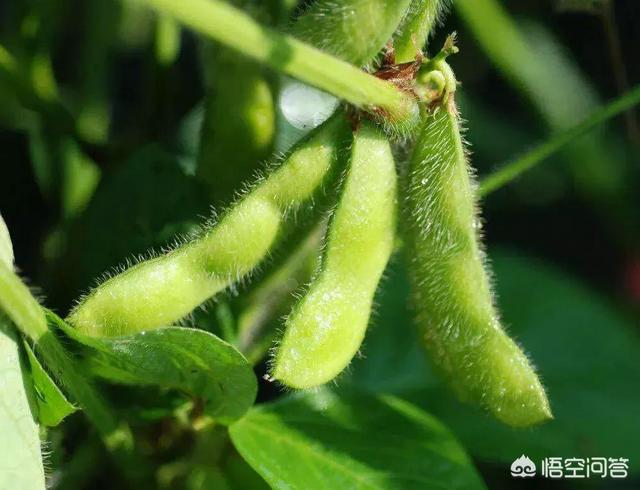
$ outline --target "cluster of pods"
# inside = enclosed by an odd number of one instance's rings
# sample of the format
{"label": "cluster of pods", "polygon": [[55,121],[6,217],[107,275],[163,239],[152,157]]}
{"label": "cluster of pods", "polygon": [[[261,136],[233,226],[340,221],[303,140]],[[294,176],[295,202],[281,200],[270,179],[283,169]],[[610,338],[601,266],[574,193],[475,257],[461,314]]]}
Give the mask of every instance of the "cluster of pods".
{"label": "cluster of pods", "polygon": [[[395,161],[393,123],[384,125],[344,107],[298,142],[269,174],[257,181],[199,236],[165,254],[137,264],[99,285],[80,301],[68,317],[69,323],[89,336],[119,336],[174,324],[202,303],[253,272],[280,242],[293,214],[314,208],[320,195],[329,195],[333,200],[316,273],[284,320],[284,333],[274,351],[269,377],[287,386],[302,389],[328,383],[341,373],[359,350],[365,335],[376,289],[397,243],[402,242],[412,284],[412,304],[423,341],[434,363],[462,399],[480,405],[504,423],[525,427],[551,417],[545,391],[525,354],[503,330],[492,294],[490,277],[479,235],[476,189],[467,160],[455,98],[455,77],[444,59],[452,45],[430,60],[416,57],[416,45],[424,45],[443,5],[433,0],[408,1],[347,0],[337,9],[332,1],[319,0],[292,27],[293,34],[349,62],[369,68],[389,39],[394,39],[397,60],[385,62],[376,72],[416,95],[421,107],[413,122],[402,125],[403,146],[413,146],[407,161]],[[307,219],[322,220],[324,213],[304,213]]]}

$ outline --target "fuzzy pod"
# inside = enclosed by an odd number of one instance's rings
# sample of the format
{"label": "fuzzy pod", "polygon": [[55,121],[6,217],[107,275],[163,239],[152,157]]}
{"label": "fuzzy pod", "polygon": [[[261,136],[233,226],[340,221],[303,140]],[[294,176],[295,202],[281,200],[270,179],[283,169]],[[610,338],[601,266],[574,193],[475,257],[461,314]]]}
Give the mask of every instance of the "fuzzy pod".
{"label": "fuzzy pod", "polygon": [[355,65],[364,66],[371,62],[391,37],[403,18],[410,4],[410,0],[345,0],[338,2],[334,0],[317,0],[298,18],[292,28],[292,34],[305,42]]}
{"label": "fuzzy pod", "polygon": [[248,274],[266,257],[279,237],[281,226],[288,213],[293,212],[312,200],[337,170],[339,149],[349,129],[343,114],[338,113],[296,145],[281,165],[266,178],[258,183],[224,213],[218,222],[206,228],[200,236],[164,255],[139,263],[102,283],[81,300],[68,317],[67,322],[87,335],[113,337],[170,325],[178,321],[206,300]]}
{"label": "fuzzy pod", "polygon": [[13,248],[10,235],[7,227],[0,213],[0,263],[5,263],[6,267],[13,268],[14,257]]}
{"label": "fuzzy pod", "polygon": [[286,321],[286,331],[276,353],[271,373],[271,377],[290,387],[303,389],[320,385],[333,379],[347,366],[360,347],[368,324],[375,291],[393,249],[396,221],[396,171],[390,145],[384,133],[365,120],[357,131],[353,145],[350,164],[342,185],[341,195],[328,227],[324,252],[317,275]]}
{"label": "fuzzy pod", "polygon": [[426,347],[435,365],[449,381],[457,395],[464,401],[480,405],[504,423],[514,426],[528,426],[542,422],[552,417],[545,391],[527,357],[503,329],[495,306],[485,257],[478,234],[480,226],[476,201],[476,190],[467,161],[457,110],[452,93],[447,101],[427,113],[411,158],[407,179],[405,207],[405,235],[417,320]]}
{"label": "fuzzy pod", "polygon": [[206,183],[214,202],[228,204],[243,183],[249,180],[260,166],[271,154],[276,125],[275,104],[271,87],[265,75],[265,68],[227,49],[216,47],[204,40],[202,50],[202,60],[207,82],[207,96],[205,100],[205,112],[198,158],[197,175]]}

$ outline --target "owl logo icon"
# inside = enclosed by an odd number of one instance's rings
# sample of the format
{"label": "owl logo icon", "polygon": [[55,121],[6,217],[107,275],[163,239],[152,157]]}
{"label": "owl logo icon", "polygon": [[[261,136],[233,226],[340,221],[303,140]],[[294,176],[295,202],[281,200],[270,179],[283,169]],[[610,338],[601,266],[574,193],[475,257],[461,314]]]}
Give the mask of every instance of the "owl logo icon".
{"label": "owl logo icon", "polygon": [[512,477],[519,477],[523,478],[530,477],[534,477],[536,473],[536,467],[533,461],[523,454],[512,463],[510,469]]}

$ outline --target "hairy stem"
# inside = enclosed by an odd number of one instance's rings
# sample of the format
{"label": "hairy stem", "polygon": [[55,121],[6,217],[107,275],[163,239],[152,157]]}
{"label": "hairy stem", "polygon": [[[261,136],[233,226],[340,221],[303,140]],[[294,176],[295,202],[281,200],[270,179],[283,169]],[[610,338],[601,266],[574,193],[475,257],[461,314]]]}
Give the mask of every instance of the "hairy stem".
{"label": "hairy stem", "polygon": [[424,47],[428,40],[430,34],[436,25],[447,2],[444,0],[414,0],[407,15],[404,20],[394,41],[394,45],[396,62],[401,63],[409,62],[414,60],[416,56],[416,52]]}
{"label": "hairy stem", "polygon": [[415,116],[415,100],[408,94],[400,90],[392,84],[379,79],[364,72],[354,66],[306,44],[292,37],[262,26],[245,13],[231,6],[216,0],[183,0],[179,2],[172,0],[142,0],[155,10],[172,16],[184,25],[209,37],[241,53],[309,84],[333,94],[354,105],[369,111],[384,112],[391,121],[401,121]]}
{"label": "hairy stem", "polygon": [[4,311],[16,326],[26,335],[37,343],[48,331],[46,319],[43,311],[36,299],[34,298],[27,287],[13,271],[4,263],[0,262],[0,311]]}

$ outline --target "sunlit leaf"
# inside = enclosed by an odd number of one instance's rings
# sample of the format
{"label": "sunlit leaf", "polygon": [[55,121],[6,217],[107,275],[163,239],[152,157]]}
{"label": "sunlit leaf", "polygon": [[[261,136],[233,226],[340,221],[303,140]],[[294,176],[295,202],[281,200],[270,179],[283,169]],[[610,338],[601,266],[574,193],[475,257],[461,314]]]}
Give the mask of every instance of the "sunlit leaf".
{"label": "sunlit leaf", "polygon": [[30,395],[27,390],[31,390],[31,380],[25,376],[25,371],[21,364],[17,337],[6,317],[0,314],[0,440],[2,447],[0,461],[0,488],[5,489],[44,490],[45,481],[38,429],[30,405]]}
{"label": "sunlit leaf", "polygon": [[289,397],[279,402],[255,407],[242,419],[230,427],[232,441],[240,453],[249,463],[273,488],[326,489],[348,488],[353,489],[406,489],[411,488],[448,489],[481,489],[484,485],[461,447],[444,426],[433,417],[414,406],[399,399],[387,396],[337,395],[327,390]]}
{"label": "sunlit leaf", "polygon": [[492,264],[495,270],[498,302],[509,331],[523,347],[537,367],[547,389],[555,418],[551,422],[525,431],[511,429],[492,420],[481,412],[460,403],[438,379],[423,358],[413,356],[417,341],[410,321],[411,314],[406,301],[406,280],[402,269],[392,269],[380,297],[379,320],[370,331],[363,350],[365,357],[354,362],[351,378],[353,383],[374,391],[389,391],[408,397],[421,407],[441,418],[460,438],[475,457],[488,461],[510,462],[524,451],[532,459],[550,456],[586,457],[602,454],[639,458],[640,454],[636,441],[640,438],[640,427],[636,422],[640,394],[636,388],[640,373],[640,341],[631,323],[604,298],[574,279],[542,261],[524,257],[511,252],[501,251],[492,254]]}
{"label": "sunlit leaf", "polygon": [[243,415],[254,402],[258,384],[251,367],[243,356],[232,346],[210,333],[200,330],[177,327],[167,327],[128,336],[112,338],[98,338],[84,336],[58,318],[51,317],[69,336],[91,348],[87,357],[89,367],[93,373],[110,381],[132,385],[152,385],[184,391],[203,400],[205,413],[222,423],[229,423]]}
{"label": "sunlit leaf", "polygon": [[56,383],[45,370],[27,343],[24,343],[31,369],[31,374],[35,396],[38,407],[38,419],[41,424],[51,427],[58,425],[64,418],[77,410],[75,406],[68,401]]}

